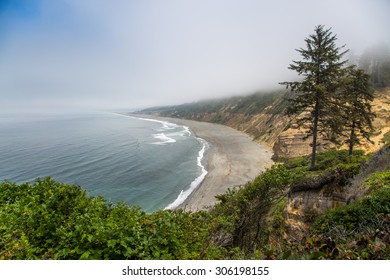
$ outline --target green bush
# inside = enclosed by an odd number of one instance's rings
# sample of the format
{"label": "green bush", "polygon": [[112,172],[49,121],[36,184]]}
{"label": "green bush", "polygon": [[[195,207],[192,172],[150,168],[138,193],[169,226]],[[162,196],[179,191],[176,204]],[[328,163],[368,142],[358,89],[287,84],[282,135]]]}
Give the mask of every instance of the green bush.
{"label": "green bush", "polygon": [[245,252],[250,252],[255,245],[260,245],[267,240],[268,229],[266,225],[266,218],[272,207],[285,195],[289,185],[295,178],[295,174],[286,169],[284,165],[274,165],[251,182],[239,189],[231,190],[225,194],[217,197],[221,202],[212,209],[211,214],[217,222],[211,233],[215,236],[223,236],[227,237],[221,243],[229,250],[238,247]]}
{"label": "green bush", "polygon": [[390,214],[390,184],[373,192],[369,195],[349,205],[330,210],[316,221],[313,228],[313,232],[318,233],[325,233],[335,228],[341,229],[347,233],[351,233],[352,234],[357,231],[364,231],[364,229],[376,225],[381,222],[382,217]]}
{"label": "green bush", "polygon": [[[317,162],[315,168],[309,174],[319,174],[326,170],[340,168],[351,175],[355,175],[359,172],[361,164],[367,159],[367,157],[362,150],[355,150],[352,155],[348,155],[348,151],[344,150],[331,150],[327,151],[324,151],[317,154]],[[286,160],[285,162],[286,168],[295,172],[305,173],[309,173],[310,156],[303,156]]]}
{"label": "green bush", "polygon": [[115,205],[109,204],[101,197],[88,197],[83,189],[77,186],[60,183],[48,178],[34,182],[18,185],[8,182],[0,183],[0,259],[183,259],[218,258],[219,250],[208,243],[207,225],[210,219],[209,215],[204,212],[191,214],[180,211],[160,211],[150,214],[144,212],[137,208],[128,206],[122,202]]}
{"label": "green bush", "polygon": [[[324,215],[317,219],[312,230],[312,237],[306,240],[304,244],[300,244],[302,251],[311,258],[332,259],[388,259],[390,255],[390,249],[389,242],[390,234],[388,226],[390,219],[390,184],[387,183],[382,187],[374,191],[369,195],[349,205],[337,208],[329,211]],[[373,182],[375,175],[370,177],[369,181]]]}
{"label": "green bush", "polygon": [[388,170],[386,171],[380,172],[376,172],[372,174],[371,175],[369,178],[367,178],[364,184],[367,189],[370,190],[374,190],[385,187],[386,186],[390,186],[390,170]]}

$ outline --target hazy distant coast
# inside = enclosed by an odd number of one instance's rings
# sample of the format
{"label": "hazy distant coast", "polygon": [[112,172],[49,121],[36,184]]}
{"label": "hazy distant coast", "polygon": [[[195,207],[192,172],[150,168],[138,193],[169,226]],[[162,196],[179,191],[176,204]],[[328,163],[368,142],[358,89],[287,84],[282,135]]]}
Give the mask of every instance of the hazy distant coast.
{"label": "hazy distant coast", "polygon": [[199,137],[205,139],[210,145],[207,168],[208,173],[204,180],[179,208],[189,211],[197,211],[207,209],[216,203],[216,195],[225,193],[228,188],[244,184],[249,181],[253,180],[259,173],[272,164],[272,149],[254,142],[251,137],[244,133],[223,125],[181,119],[169,118],[162,118],[153,116],[150,118],[165,120],[174,123],[187,126]]}

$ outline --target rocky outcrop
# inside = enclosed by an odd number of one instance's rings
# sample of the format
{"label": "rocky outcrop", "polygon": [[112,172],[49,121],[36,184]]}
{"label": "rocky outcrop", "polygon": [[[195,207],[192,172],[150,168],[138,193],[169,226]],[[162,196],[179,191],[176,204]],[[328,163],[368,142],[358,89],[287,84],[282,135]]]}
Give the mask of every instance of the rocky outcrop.
{"label": "rocky outcrop", "polygon": [[382,148],[371,157],[369,161],[362,166],[361,171],[358,175],[353,178],[348,189],[348,200],[351,201],[358,199],[366,195],[369,190],[366,189],[364,185],[365,180],[374,172],[379,172],[390,169],[390,144]]}
{"label": "rocky outcrop", "polygon": [[284,131],[278,136],[273,146],[274,156],[275,159],[289,158],[298,156],[303,155],[307,155],[311,153],[310,139],[306,138],[306,134],[296,129],[295,130],[289,129],[288,131]]}
{"label": "rocky outcrop", "polygon": [[287,200],[287,204],[285,210],[285,226],[289,234],[295,238],[299,239],[305,236],[306,232],[310,227],[311,222],[318,216],[325,213],[327,210],[347,204],[348,200],[348,192],[346,191],[346,187],[350,178],[344,174],[343,170],[336,168],[337,169],[326,171],[320,175],[303,179],[297,182],[290,187],[290,191]]}

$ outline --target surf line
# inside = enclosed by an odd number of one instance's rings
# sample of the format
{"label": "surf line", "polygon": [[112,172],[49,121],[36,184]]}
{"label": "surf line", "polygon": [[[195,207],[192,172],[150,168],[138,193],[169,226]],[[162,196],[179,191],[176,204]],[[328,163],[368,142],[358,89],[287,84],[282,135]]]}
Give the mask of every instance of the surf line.
{"label": "surf line", "polygon": [[208,172],[202,162],[205,155],[206,151],[209,147],[209,145],[207,141],[201,138],[197,137],[196,139],[202,144],[202,147],[198,154],[197,160],[197,164],[200,169],[201,169],[201,173],[195,180],[191,182],[190,186],[186,191],[182,190],[174,202],[173,202],[163,209],[166,210],[172,210],[180,206],[190,195],[203,181],[208,173]]}
{"label": "surf line", "polygon": [[[198,153],[197,160],[197,165],[201,170],[201,174],[191,182],[189,188],[186,190],[182,190],[178,196],[174,201],[164,208],[164,210],[171,210],[175,209],[185,202],[185,201],[191,194],[203,181],[208,173],[208,172],[203,164],[204,159],[206,154],[206,152],[209,148],[209,143],[202,138],[195,136],[197,140],[202,144],[202,147]],[[146,121],[156,122],[161,124],[165,127],[172,126],[177,127],[179,125],[165,121],[140,117],[136,116],[126,115],[128,117]],[[181,125],[185,130],[186,134],[187,132],[190,137],[193,134],[188,126]]]}

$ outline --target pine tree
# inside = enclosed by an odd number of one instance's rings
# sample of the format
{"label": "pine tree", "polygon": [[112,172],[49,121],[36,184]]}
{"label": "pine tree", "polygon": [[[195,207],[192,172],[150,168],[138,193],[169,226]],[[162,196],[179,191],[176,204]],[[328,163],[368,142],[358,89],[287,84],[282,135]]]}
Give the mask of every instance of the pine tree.
{"label": "pine tree", "polygon": [[343,75],[344,65],[347,61],[341,61],[342,57],[348,50],[341,52],[342,47],[336,47],[336,35],[332,34],[331,29],[324,29],[324,26],[320,25],[314,28],[315,33],[305,39],[306,49],[302,48],[297,50],[304,60],[300,61],[294,61],[288,68],[297,72],[299,76],[303,77],[303,81],[287,82],[281,83],[296,93],[296,97],[292,100],[287,112],[290,115],[298,115],[297,120],[299,127],[303,127],[308,129],[308,136],[312,136],[312,149],[310,170],[314,169],[318,142],[318,134],[322,135],[326,139],[335,139],[334,134],[338,134],[341,129],[340,124],[332,117],[339,114],[335,111],[338,107],[334,106],[335,100],[334,94],[338,89],[340,85],[340,79]]}
{"label": "pine tree", "polygon": [[341,93],[341,97],[339,100],[341,104],[343,115],[342,119],[345,127],[343,135],[347,139],[346,142],[349,147],[349,154],[352,155],[354,144],[360,144],[360,137],[370,141],[370,134],[373,129],[372,122],[375,116],[371,110],[371,102],[374,100],[373,91],[370,84],[370,76],[361,69],[357,69],[354,65],[348,68],[344,89]]}

